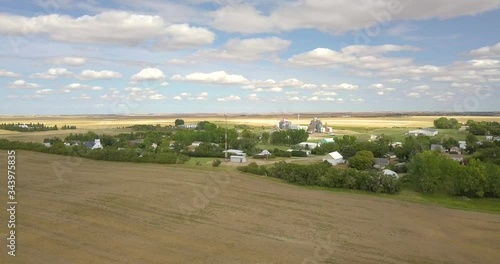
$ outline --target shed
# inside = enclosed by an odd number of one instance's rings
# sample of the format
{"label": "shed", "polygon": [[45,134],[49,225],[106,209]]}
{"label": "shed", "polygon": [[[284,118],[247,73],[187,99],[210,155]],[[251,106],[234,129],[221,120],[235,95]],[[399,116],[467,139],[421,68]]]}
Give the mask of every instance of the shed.
{"label": "shed", "polygon": [[319,145],[331,143],[335,143],[335,142],[334,138],[326,138],[322,139],[319,143]]}
{"label": "shed", "polygon": [[246,163],[246,156],[245,156],[234,155],[230,156],[230,162],[237,163]]}
{"label": "shed", "polygon": [[344,163],[344,161],[343,157],[339,152],[335,151],[336,152],[332,152],[323,157],[323,161],[326,161],[333,165],[333,166]]}

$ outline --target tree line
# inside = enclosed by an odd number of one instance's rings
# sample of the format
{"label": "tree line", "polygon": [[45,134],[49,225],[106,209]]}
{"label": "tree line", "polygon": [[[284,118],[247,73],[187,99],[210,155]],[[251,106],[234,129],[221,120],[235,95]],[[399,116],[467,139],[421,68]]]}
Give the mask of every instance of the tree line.
{"label": "tree line", "polygon": [[[57,130],[59,129],[57,125],[52,126],[43,124],[44,123],[26,123],[28,124],[20,123],[1,123],[0,125],[0,129],[22,132],[31,132],[46,131],[50,131]],[[63,125],[61,128],[62,130],[71,129],[76,129],[76,126]]]}
{"label": "tree line", "polygon": [[282,161],[268,167],[264,166],[260,166],[253,162],[247,166],[237,167],[239,171],[282,179],[288,182],[301,185],[335,188],[353,189],[371,192],[393,194],[398,193],[401,189],[401,183],[399,179],[393,176],[385,175],[381,172],[372,170],[368,171],[364,171],[348,168],[344,169],[331,166],[329,163],[325,162],[303,165],[302,164],[288,163]]}

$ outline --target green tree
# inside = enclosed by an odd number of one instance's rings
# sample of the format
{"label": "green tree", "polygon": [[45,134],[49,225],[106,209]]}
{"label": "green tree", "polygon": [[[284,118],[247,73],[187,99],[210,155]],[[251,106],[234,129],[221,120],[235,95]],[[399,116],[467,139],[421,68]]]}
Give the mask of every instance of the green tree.
{"label": "green tree", "polygon": [[182,119],[176,119],[175,122],[175,126],[180,126],[185,124],[184,120]]}
{"label": "green tree", "polygon": [[375,162],[373,153],[371,151],[363,150],[362,151],[358,151],[354,156],[349,159],[349,166],[356,169],[361,170],[366,170],[372,168]]}
{"label": "green tree", "polygon": [[269,143],[270,137],[270,133],[268,132],[263,132],[261,136],[261,139],[262,143],[267,144]]}

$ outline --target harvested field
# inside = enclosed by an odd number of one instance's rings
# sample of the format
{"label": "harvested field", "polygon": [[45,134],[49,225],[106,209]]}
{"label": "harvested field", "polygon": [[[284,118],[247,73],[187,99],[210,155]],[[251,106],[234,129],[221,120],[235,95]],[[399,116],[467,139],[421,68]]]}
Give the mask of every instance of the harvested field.
{"label": "harvested field", "polygon": [[[69,159],[59,156],[21,151],[17,153],[18,244],[17,257],[7,256],[4,244],[0,259],[1,263],[319,263],[497,263],[500,258],[500,215],[461,211],[367,196],[312,190],[252,175],[242,174],[224,166],[210,171],[160,165],[119,163]],[[53,167],[60,168],[62,164],[67,172],[58,178]],[[1,222],[0,237],[6,237],[6,225]],[[6,177],[0,177],[0,186],[6,186]],[[0,159],[6,161],[6,151],[1,151]],[[0,201],[5,205],[7,195],[2,195]]]}
{"label": "harvested field", "polygon": [[[79,128],[96,129],[114,128],[118,127],[129,126],[136,124],[150,124],[173,125],[176,118],[182,118],[187,123],[195,123],[206,120],[212,122],[223,123],[224,119],[224,115],[217,115],[159,116],[153,116],[42,116],[38,117],[10,116],[0,116],[0,123],[4,123],[19,122],[23,123],[38,122],[50,125],[75,125]],[[317,116],[324,122],[333,127],[354,127],[377,128],[408,127],[428,127],[433,126],[433,121],[440,116],[418,116],[396,117],[343,117]],[[228,116],[228,123],[233,124],[244,124],[254,126],[274,126],[282,117],[289,118],[294,124],[307,125],[313,117],[312,115],[302,115],[299,122],[296,115],[262,115],[234,116]],[[461,122],[465,122],[470,119],[478,121],[500,121],[500,117],[496,116],[448,116],[448,118],[456,118]]]}

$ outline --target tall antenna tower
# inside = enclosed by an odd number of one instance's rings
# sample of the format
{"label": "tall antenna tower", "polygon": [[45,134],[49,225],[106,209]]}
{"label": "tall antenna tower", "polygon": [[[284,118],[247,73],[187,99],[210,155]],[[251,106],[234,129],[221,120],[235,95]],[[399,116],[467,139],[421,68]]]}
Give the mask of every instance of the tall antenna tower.
{"label": "tall antenna tower", "polygon": [[300,123],[300,114],[298,114],[297,117],[297,125],[301,124]]}

